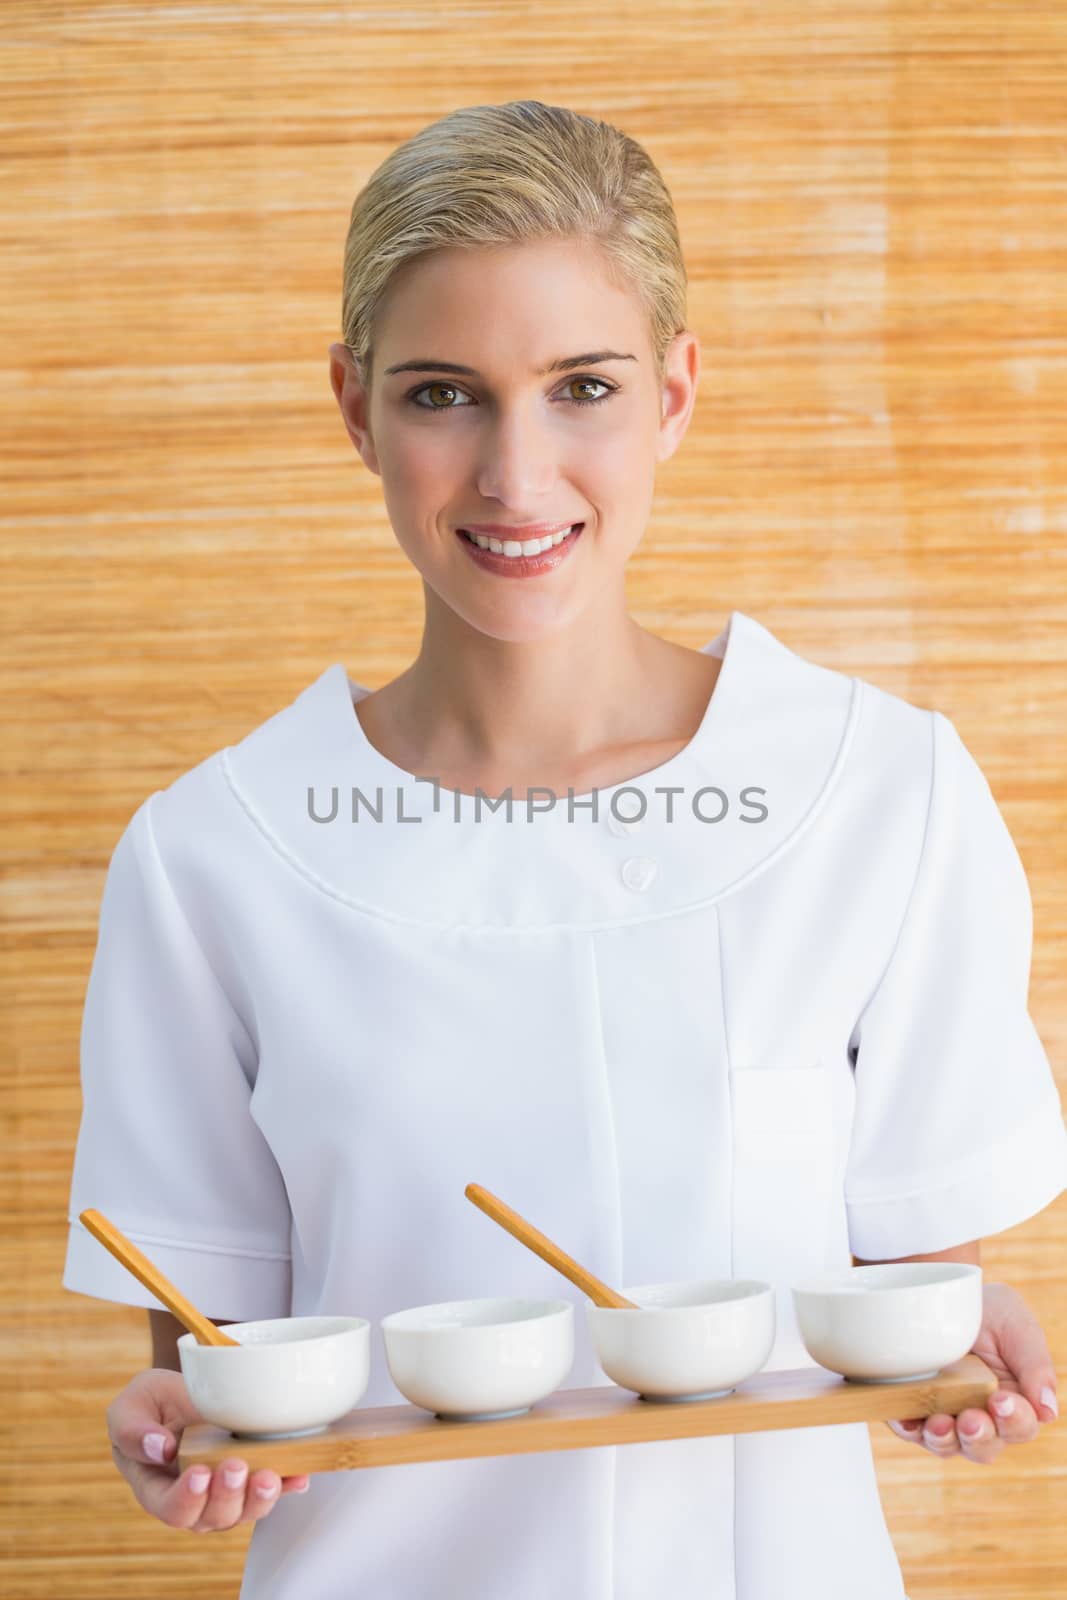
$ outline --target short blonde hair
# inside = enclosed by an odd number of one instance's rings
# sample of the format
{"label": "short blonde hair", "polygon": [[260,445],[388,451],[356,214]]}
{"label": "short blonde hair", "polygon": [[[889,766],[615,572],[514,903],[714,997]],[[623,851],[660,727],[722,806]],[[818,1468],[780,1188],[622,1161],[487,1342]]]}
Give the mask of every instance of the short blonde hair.
{"label": "short blonde hair", "polygon": [[358,194],[352,208],[344,255],[342,309],[343,340],[355,360],[363,386],[370,391],[373,375],[373,337],[376,310],[394,274],[403,266],[438,249],[492,247],[557,238],[588,240],[598,246],[611,281],[640,297],[647,317],[659,384],[663,382],[666,351],[675,336],[686,329],[687,279],[672,199],[658,169],[641,144],[608,123],[533,99],[461,108],[426,126],[388,155]]}

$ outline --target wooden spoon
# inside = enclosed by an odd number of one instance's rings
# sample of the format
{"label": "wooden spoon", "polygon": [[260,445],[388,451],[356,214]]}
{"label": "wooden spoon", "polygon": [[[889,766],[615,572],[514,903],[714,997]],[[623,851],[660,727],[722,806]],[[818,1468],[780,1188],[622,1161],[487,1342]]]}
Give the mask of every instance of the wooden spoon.
{"label": "wooden spoon", "polygon": [[486,1214],[574,1284],[600,1306],[639,1309],[636,1304],[605,1284],[563,1251],[552,1241],[494,1195],[479,1185],[472,1183],[466,1186],[465,1195]]}
{"label": "wooden spoon", "polygon": [[98,1210],[89,1208],[80,1213],[80,1221],[131,1274],[168,1307],[202,1345],[237,1346],[240,1342],[227,1335],[196,1309],[123,1233]]}

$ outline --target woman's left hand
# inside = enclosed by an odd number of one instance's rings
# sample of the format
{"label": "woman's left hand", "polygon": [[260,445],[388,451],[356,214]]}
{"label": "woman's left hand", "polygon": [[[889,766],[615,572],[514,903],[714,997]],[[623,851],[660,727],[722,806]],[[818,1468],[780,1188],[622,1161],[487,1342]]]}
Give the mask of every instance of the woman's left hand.
{"label": "woman's left hand", "polygon": [[920,1444],[936,1455],[946,1457],[960,1453],[976,1463],[988,1464],[997,1459],[1005,1444],[1028,1442],[1037,1436],[1041,1423],[1054,1420],[1057,1414],[1055,1399],[1056,1373],[1043,1330],[1019,1293],[1005,1283],[983,1283],[983,1321],[972,1351],[992,1369],[1000,1383],[988,1402],[988,1410],[969,1406],[956,1416],[942,1413],[887,1423],[901,1437]]}

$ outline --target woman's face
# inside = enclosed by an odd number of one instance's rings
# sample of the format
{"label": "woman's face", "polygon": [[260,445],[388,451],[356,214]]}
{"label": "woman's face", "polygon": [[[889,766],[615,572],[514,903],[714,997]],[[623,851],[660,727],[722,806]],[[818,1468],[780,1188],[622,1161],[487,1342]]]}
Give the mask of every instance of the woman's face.
{"label": "woman's face", "polygon": [[[656,464],[672,455],[689,423],[699,369],[699,344],[689,331],[677,336],[668,353],[664,385],[659,386],[644,312],[636,296],[613,286],[594,247],[583,242],[554,241],[490,250],[443,249],[400,270],[378,309],[370,403],[344,344],[331,345],[331,380],[348,430],[366,466],[381,475],[388,515],[401,546],[434,594],[472,626],[496,638],[520,641],[560,628],[583,612],[624,605],[624,567],[643,535],[652,499]],[[469,555],[458,530],[473,523],[528,524],[541,522],[585,524],[565,560],[550,572],[518,579],[489,571]],[[556,361],[608,350],[625,359],[585,360],[573,369],[538,372]],[[416,361],[424,370],[390,371]],[[472,369],[464,374],[444,370],[449,365]]]}

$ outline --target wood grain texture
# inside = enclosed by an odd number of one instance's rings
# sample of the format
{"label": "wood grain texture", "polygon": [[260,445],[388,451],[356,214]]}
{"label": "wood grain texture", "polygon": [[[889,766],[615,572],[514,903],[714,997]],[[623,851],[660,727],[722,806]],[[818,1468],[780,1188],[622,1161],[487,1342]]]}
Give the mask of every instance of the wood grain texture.
{"label": "wood grain texture", "polygon": [[[754,615],[795,650],[949,715],[988,776],[1027,866],[1035,907],[1031,1007],[1063,1094],[1067,1088],[1067,740],[1067,291],[1064,286],[1067,24],[1062,4],[703,0],[637,5],[340,7],[299,0],[157,7],[99,0],[9,0],[0,17],[3,117],[0,413],[4,454],[0,662],[4,692],[4,1114],[0,1509],[5,1591],[22,1600],[237,1595],[250,1527],[194,1539],[149,1519],[112,1466],[104,1421],[107,1403],[150,1356],[146,1313],[62,1291],[70,1165],[79,1119],[78,1036],[105,868],[120,833],[144,797],[267,718],[336,660],[373,688],[404,670],[419,647],[422,584],[396,545],[375,479],[353,453],[328,383],[327,344],[339,337],[341,254],[353,195],[394,145],[455,106],[535,96],[618,122],[651,150],[675,196],[704,364],[697,407],[682,449],[661,468],[650,528],[628,571],[630,607],[643,625],[694,648],[713,638],[734,606]],[[911,1600],[1045,1600],[1067,1572],[1067,1446],[1062,1423],[986,1466],[935,1458],[876,1423],[871,1431],[883,1501]],[[1041,1318],[1061,1371],[1067,1366],[1067,1204],[983,1243],[984,1274],[1017,1286]]]}
{"label": "wood grain texture", "polygon": [[516,1417],[467,1420],[443,1418],[410,1403],[384,1407],[357,1406],[318,1434],[275,1440],[251,1439],[203,1422],[185,1429],[177,1458],[182,1471],[201,1461],[214,1467],[238,1452],[253,1472],[262,1466],[286,1475],[515,1454],[830,1425],[944,1412],[955,1417],[968,1407],[982,1407],[999,1386],[996,1374],[972,1353],[925,1379],[885,1384],[851,1382],[823,1368],[761,1371],[718,1398],[677,1402],[649,1399],[613,1384],[582,1388],[561,1388]]}

